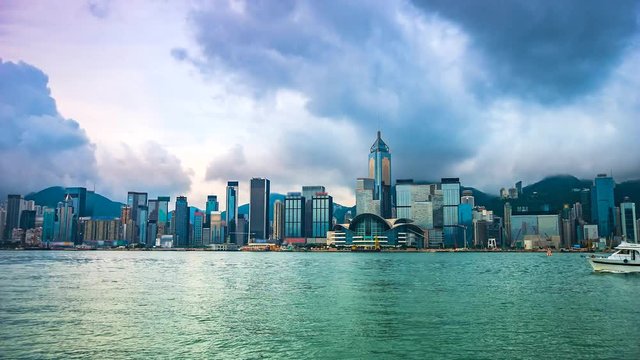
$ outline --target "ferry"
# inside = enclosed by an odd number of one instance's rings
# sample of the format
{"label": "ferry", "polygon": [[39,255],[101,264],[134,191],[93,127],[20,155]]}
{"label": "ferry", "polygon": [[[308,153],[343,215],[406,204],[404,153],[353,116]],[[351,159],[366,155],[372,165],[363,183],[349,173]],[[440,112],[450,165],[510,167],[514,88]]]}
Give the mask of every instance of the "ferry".
{"label": "ferry", "polygon": [[640,244],[636,243],[631,243],[623,242],[615,248],[617,251],[607,257],[597,257],[594,255],[588,258],[590,264],[595,272],[627,273],[640,272]]}

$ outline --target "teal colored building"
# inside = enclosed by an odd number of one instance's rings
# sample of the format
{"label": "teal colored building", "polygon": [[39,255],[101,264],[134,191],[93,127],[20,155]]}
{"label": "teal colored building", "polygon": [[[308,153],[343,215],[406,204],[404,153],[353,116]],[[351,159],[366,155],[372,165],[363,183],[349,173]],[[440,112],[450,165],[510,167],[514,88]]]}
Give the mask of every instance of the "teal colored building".
{"label": "teal colored building", "polygon": [[616,225],[615,218],[616,220],[616,213],[614,199],[614,193],[615,183],[612,177],[608,176],[605,174],[598,174],[594,181],[591,193],[592,197],[591,207],[592,213],[592,221],[598,225],[598,233],[600,237],[608,238],[612,236]]}

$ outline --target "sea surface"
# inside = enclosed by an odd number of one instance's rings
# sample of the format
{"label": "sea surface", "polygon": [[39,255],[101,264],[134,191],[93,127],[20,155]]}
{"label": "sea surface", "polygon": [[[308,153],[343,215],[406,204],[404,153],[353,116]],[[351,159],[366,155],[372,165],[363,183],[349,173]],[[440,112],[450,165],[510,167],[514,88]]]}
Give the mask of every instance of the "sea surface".
{"label": "sea surface", "polygon": [[0,251],[0,358],[189,359],[572,359],[640,359],[640,275],[594,274],[581,254],[505,253],[304,253],[68,251]]}

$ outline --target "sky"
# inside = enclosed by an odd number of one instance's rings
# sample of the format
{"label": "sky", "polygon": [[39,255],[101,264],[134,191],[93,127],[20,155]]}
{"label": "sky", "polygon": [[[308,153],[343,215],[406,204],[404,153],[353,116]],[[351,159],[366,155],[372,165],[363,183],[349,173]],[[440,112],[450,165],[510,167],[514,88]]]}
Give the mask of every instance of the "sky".
{"label": "sky", "polygon": [[126,201],[126,191],[147,191],[151,195],[187,195],[191,204],[202,207],[209,193],[223,197],[227,180],[240,180],[241,202],[248,202],[248,180],[253,177],[268,177],[273,192],[300,191],[301,185],[324,185],[339,204],[353,205],[355,178],[367,176],[367,155],[378,129],[392,151],[392,178],[436,181],[442,177],[459,177],[462,183],[493,194],[521,179],[525,185],[558,173],[593,179],[598,173],[612,173],[617,181],[640,178],[640,6],[640,1],[566,1],[500,0],[419,1],[397,0],[285,1],[173,1],[75,0],[61,1],[3,0],[0,6],[0,194],[33,192],[52,185],[85,186],[118,201]]}

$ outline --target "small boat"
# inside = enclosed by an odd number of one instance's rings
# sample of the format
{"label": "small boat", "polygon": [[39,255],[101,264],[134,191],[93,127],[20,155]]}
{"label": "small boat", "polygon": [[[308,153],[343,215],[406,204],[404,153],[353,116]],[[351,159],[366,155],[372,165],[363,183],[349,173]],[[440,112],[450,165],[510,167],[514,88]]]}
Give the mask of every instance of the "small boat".
{"label": "small boat", "polygon": [[629,273],[634,272],[640,272],[640,244],[623,242],[615,248],[617,251],[607,257],[597,257],[594,255],[588,258],[589,262],[593,268],[595,272]]}

